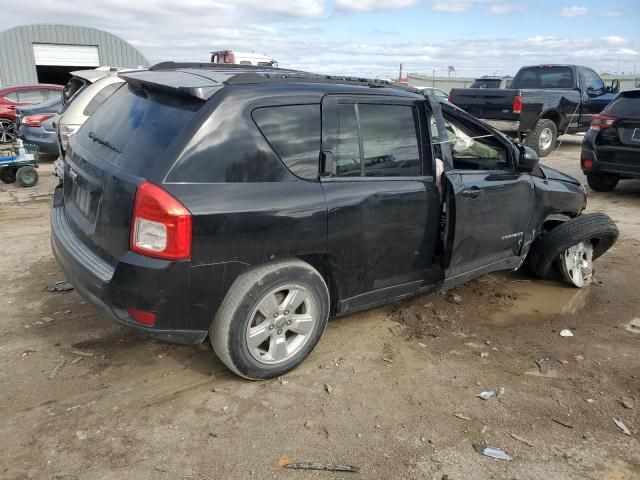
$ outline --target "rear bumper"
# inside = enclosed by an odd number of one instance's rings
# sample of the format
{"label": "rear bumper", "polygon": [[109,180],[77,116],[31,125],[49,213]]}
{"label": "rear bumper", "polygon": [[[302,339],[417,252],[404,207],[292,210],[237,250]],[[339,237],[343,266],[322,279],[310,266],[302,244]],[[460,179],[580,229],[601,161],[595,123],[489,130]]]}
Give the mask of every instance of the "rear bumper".
{"label": "rear bumper", "polygon": [[[600,147],[590,148],[583,145],[581,156],[581,167],[584,174],[593,174],[602,173],[613,174],[628,178],[640,178],[640,148],[624,147]],[[591,160],[591,167],[585,168],[584,160]]]}
{"label": "rear bumper", "polygon": [[39,153],[43,154],[54,155],[58,154],[58,146],[55,131],[50,132],[40,127],[28,127],[21,125],[18,131],[19,137],[27,144],[38,146]]}
{"label": "rear bumper", "polygon": [[500,120],[484,119],[480,119],[485,123],[500,131],[505,132],[518,132],[520,128],[520,121],[518,120],[513,121],[507,120]]}
{"label": "rear bumper", "polygon": [[[188,296],[183,295],[187,287],[181,274],[170,269],[153,268],[159,265],[140,265],[148,259],[139,259],[134,254],[128,259],[126,254],[116,266],[111,265],[88,248],[74,233],[67,223],[63,205],[56,206],[55,202],[51,211],[52,249],[55,257],[66,278],[83,297],[105,311],[114,321],[160,339],[177,343],[192,344],[202,343],[207,334],[207,330],[172,328],[177,324],[183,325],[189,323]],[[156,313],[157,323],[155,328],[136,323],[127,312],[126,307],[132,307]],[[176,286],[177,292],[166,292],[167,284]],[[62,190],[58,188],[55,196],[60,196]]]}

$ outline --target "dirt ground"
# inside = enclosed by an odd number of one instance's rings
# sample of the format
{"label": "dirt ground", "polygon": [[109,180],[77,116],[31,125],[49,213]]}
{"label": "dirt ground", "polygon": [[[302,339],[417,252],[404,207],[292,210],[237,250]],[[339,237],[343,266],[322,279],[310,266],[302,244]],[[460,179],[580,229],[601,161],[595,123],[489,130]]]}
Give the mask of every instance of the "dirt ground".
{"label": "dirt ground", "polygon": [[[612,194],[589,192],[589,211],[606,211],[618,224],[622,235],[613,249],[596,262],[596,283],[583,291],[558,283],[538,281],[520,272],[484,276],[446,295],[429,295],[332,321],[316,350],[300,367],[281,379],[252,383],[229,374],[207,346],[187,347],[153,340],[114,324],[74,292],[52,293],[45,290],[47,284],[63,279],[50,251],[48,214],[55,180],[49,173],[51,164],[43,164],[39,186],[29,189],[0,184],[1,288],[0,319],[0,479],[259,479],[352,478],[381,479],[582,479],[623,480],[640,479],[640,331],[629,324],[640,315],[640,181],[623,181]],[[277,468],[278,460],[285,455],[295,460],[359,465],[360,473],[307,472]],[[543,161],[585,180],[578,168],[580,137],[567,137],[557,152]],[[507,451],[513,462],[480,456],[472,444],[482,444]],[[475,394],[504,387],[504,394],[484,401]],[[541,375],[536,360],[549,359],[550,373]],[[632,433],[627,437],[612,419],[620,418]],[[559,336],[564,328],[572,329],[574,337]]]}

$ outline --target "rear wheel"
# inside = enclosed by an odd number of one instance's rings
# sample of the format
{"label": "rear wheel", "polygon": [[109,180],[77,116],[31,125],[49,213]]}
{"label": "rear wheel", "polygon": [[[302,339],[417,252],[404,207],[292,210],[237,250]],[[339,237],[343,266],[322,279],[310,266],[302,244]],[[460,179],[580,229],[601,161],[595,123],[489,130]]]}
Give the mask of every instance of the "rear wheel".
{"label": "rear wheel", "polygon": [[37,184],[38,180],[38,172],[34,167],[30,166],[24,166],[19,168],[16,175],[17,182],[23,187],[31,187]]}
{"label": "rear wheel", "polygon": [[3,167],[1,168],[0,169],[0,180],[4,183],[11,184],[9,183],[14,183],[16,180],[16,172],[15,168],[11,167]]}
{"label": "rear wheel", "polygon": [[619,181],[619,176],[611,174],[593,173],[587,175],[587,182],[591,189],[601,192],[608,192],[613,190],[617,185]]}
{"label": "rear wheel", "polygon": [[551,119],[540,119],[527,136],[524,143],[532,148],[542,157],[548,156],[553,150],[555,146],[557,137],[557,126]]}
{"label": "rear wheel", "polygon": [[15,124],[11,120],[5,119],[0,119],[0,144],[7,144],[12,143],[16,139],[16,135]]}
{"label": "rear wheel", "polygon": [[617,240],[619,232],[617,227],[609,215],[598,213],[580,215],[557,226],[536,239],[527,258],[528,263],[536,276],[545,279],[556,279],[562,276],[571,284],[577,287],[584,287],[591,282],[593,269],[592,262],[608,250]]}
{"label": "rear wheel", "polygon": [[299,365],[311,352],[319,340],[328,322],[330,299],[327,285],[322,277],[313,267],[299,260],[289,260],[274,263],[249,270],[238,277],[231,287],[216,316],[209,333],[212,346],[216,354],[225,365],[236,374],[249,379],[266,379],[282,375]]}

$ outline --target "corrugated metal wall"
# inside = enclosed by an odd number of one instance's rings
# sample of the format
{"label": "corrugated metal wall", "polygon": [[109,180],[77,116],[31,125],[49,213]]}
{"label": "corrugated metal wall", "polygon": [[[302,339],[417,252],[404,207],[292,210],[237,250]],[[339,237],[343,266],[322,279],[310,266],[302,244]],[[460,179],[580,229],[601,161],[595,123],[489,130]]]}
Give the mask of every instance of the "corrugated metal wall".
{"label": "corrugated metal wall", "polygon": [[51,25],[43,24],[17,27],[0,32],[0,86],[31,84],[37,83],[37,77],[32,45],[34,43],[48,43],[72,45],[98,45],[101,65],[133,68],[150,66],[148,62],[137,49],[118,37],[108,32],[86,27],[62,25]]}

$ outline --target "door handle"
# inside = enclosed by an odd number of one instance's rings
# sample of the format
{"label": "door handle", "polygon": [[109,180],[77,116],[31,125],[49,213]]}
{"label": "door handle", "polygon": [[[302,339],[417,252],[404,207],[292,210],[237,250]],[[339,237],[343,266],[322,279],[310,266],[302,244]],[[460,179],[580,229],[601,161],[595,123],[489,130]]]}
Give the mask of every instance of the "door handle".
{"label": "door handle", "polygon": [[477,198],[482,192],[482,190],[476,187],[472,187],[472,188],[464,190],[461,193],[462,196],[472,198]]}

